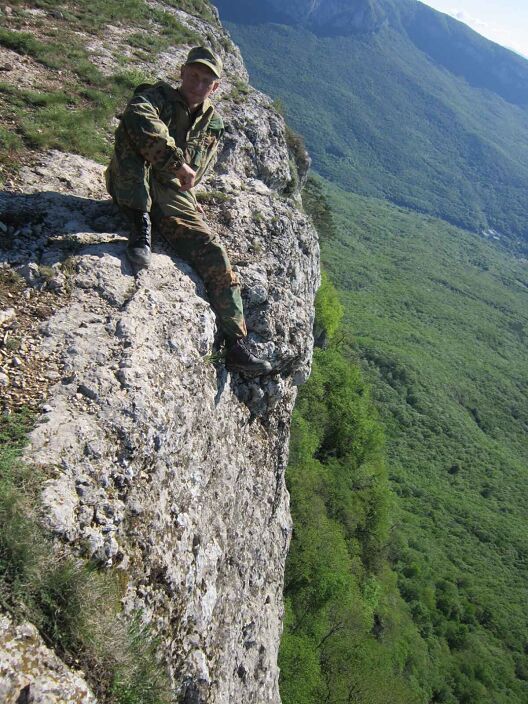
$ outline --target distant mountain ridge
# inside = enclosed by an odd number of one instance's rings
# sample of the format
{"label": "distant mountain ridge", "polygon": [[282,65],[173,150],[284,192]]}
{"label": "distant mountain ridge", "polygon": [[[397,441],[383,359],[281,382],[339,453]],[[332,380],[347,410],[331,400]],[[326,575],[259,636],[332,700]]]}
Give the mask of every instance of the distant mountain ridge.
{"label": "distant mountain ridge", "polygon": [[219,11],[243,52],[254,83],[281,100],[291,125],[303,134],[314,161],[315,169],[341,187],[364,195],[380,197],[424,213],[429,213],[467,229],[480,232],[497,231],[502,239],[522,248],[528,247],[528,217],[525,198],[528,191],[528,60],[482,37],[462,23],[414,0],[295,0],[286,6],[275,0],[217,0]]}
{"label": "distant mountain ridge", "polygon": [[404,16],[404,28],[412,42],[431,59],[455,75],[463,77],[470,85],[492,91],[507,101],[524,108],[528,108],[528,61],[514,52],[483,37],[461,22],[447,15],[443,14],[418,1],[414,6],[414,11]]}
{"label": "distant mountain ridge", "polygon": [[512,51],[485,38],[460,21],[416,0],[291,0],[287,5],[281,0],[218,0],[217,6],[228,21],[244,24],[258,24],[266,22],[306,27],[318,35],[346,35],[358,33],[374,33],[389,24],[399,31],[406,34],[413,44],[433,60],[455,74],[464,77],[470,84],[491,90],[510,102],[524,107],[528,107],[528,60]]}
{"label": "distant mountain ridge", "polygon": [[387,12],[378,0],[352,0],[348,2],[341,0],[291,0],[287,5],[279,0],[223,0],[216,4],[220,10],[229,13],[225,16],[232,21],[254,24],[262,21],[305,26],[320,34],[344,34],[356,32],[376,32],[388,19]]}
{"label": "distant mountain ridge", "polygon": [[287,10],[284,9],[284,3],[279,0],[270,0],[270,4],[279,12],[284,12],[295,21],[321,31],[340,33],[344,31],[357,31],[364,32],[375,31],[381,27],[387,16],[378,0],[354,0],[354,2],[343,2],[343,0],[293,0],[289,5]]}

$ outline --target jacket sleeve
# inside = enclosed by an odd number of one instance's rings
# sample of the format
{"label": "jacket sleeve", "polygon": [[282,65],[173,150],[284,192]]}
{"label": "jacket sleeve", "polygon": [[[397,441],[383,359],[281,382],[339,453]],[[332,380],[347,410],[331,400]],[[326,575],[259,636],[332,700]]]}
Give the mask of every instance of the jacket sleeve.
{"label": "jacket sleeve", "polygon": [[131,99],[126,108],[122,119],[123,125],[134,147],[146,161],[156,167],[173,173],[179,170],[184,162],[184,156],[182,150],[176,146],[174,139],[169,134],[168,128],[161,116],[168,99],[162,86],[155,86],[143,88]]}

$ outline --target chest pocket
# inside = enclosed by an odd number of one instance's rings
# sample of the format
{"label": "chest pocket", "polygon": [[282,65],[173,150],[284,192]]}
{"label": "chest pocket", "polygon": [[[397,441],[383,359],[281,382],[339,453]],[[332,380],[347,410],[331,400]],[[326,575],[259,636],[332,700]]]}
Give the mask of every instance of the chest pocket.
{"label": "chest pocket", "polygon": [[224,132],[224,126],[221,118],[214,116],[209,122],[205,129],[200,130],[196,135],[191,135],[187,143],[187,150],[188,162],[196,170],[206,163],[211,152],[215,150],[218,143]]}

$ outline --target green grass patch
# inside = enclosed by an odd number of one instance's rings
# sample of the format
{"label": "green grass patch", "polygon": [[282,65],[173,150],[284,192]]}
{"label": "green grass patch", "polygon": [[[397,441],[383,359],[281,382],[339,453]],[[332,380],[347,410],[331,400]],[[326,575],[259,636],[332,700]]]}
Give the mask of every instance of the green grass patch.
{"label": "green grass patch", "polygon": [[252,90],[247,82],[240,79],[233,80],[233,82],[231,91],[228,99],[236,103],[242,103]]}
{"label": "green grass patch", "polygon": [[[36,3],[37,7],[54,10],[53,26],[42,26],[46,38],[38,39],[28,32],[0,27],[0,44],[20,54],[29,56],[52,71],[61,69],[66,82],[62,90],[35,91],[25,90],[5,84],[0,84],[0,119],[6,123],[0,127],[0,164],[6,174],[16,171],[17,155],[27,148],[36,149],[55,148],[76,153],[105,162],[111,153],[112,129],[110,125],[112,117],[122,109],[136,85],[148,78],[135,70],[107,77],[90,61],[90,56],[74,30],[96,34],[102,32],[106,23],[131,24],[138,29],[130,35],[129,43],[147,54],[151,60],[161,51],[174,45],[201,43],[199,36],[179,22],[171,13],[150,7],[142,0],[130,0],[124,3],[116,0],[98,1],[91,3],[65,2],[59,5],[46,2]],[[17,1],[15,17],[11,23],[12,28],[23,14],[24,4]],[[207,8],[207,3],[191,3],[194,12]]]}
{"label": "green grass patch", "polygon": [[144,77],[136,72],[106,78],[104,82],[105,91],[99,87],[78,87],[70,92],[62,91],[39,92],[21,89],[5,84],[0,84],[0,95],[4,96],[4,103],[1,112],[15,118],[17,131],[4,129],[5,139],[1,141],[0,160],[7,165],[24,146],[39,149],[55,148],[66,151],[70,151],[102,161],[106,161],[111,151],[110,122],[120,106],[124,106],[133,89]]}
{"label": "green grass patch", "polygon": [[192,43],[197,44],[202,43],[199,37],[196,33],[189,30],[175,19],[170,13],[158,10],[153,10],[153,19],[161,25],[161,30],[153,33],[143,32],[135,32],[128,37],[127,41],[130,46],[140,49],[149,54],[149,58],[177,44],[188,44]]}
{"label": "green grass patch", "polygon": [[31,34],[26,32],[12,31],[0,26],[0,44],[22,55],[26,55],[30,56],[49,68],[59,69],[62,64],[60,54],[59,47],[45,43],[36,38]]}
{"label": "green grass patch", "polygon": [[215,21],[216,17],[212,9],[211,4],[206,0],[166,0],[167,4],[173,7],[184,11],[210,21]]}
{"label": "green grass patch", "polygon": [[232,197],[225,193],[220,191],[210,190],[212,191],[197,191],[196,196],[198,202],[203,203],[210,203],[214,204],[223,203],[228,201],[232,199]]}
{"label": "green grass patch", "polygon": [[0,125],[0,188],[4,187],[4,181],[5,181],[3,173],[7,169],[13,170],[13,166],[16,162],[16,155],[23,149],[23,142],[21,137],[12,129],[6,128]]}

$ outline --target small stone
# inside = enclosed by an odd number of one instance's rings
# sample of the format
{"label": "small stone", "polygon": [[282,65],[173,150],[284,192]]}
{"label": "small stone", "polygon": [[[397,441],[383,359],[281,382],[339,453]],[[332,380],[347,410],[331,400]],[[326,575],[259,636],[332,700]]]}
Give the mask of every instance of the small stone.
{"label": "small stone", "polygon": [[8,375],[2,372],[0,372],[0,386],[5,387],[9,386],[9,379]]}
{"label": "small stone", "polygon": [[104,545],[104,540],[100,532],[92,528],[87,528],[84,532],[84,537],[87,542],[88,551],[90,555],[95,555],[101,551],[102,552]]}
{"label": "small stone", "polygon": [[4,223],[0,221],[0,232],[1,230],[4,234],[7,233],[7,227]]}
{"label": "small stone", "polygon": [[9,321],[16,317],[16,313],[14,308],[9,308],[4,310],[0,310],[0,325],[4,324]]}
{"label": "small stone", "polygon": [[79,395],[80,393],[87,398],[94,401],[98,400],[99,396],[97,392],[93,389],[89,387],[84,384],[79,384],[77,391]]}
{"label": "small stone", "polygon": [[104,550],[108,560],[112,560],[117,554],[119,550],[119,546],[116,539],[112,535],[107,539]]}
{"label": "small stone", "polygon": [[22,362],[20,358],[15,356],[15,357],[12,358],[11,363],[14,367],[18,368],[22,366]]}
{"label": "small stone", "polygon": [[48,404],[46,404],[42,407],[42,411],[45,413],[49,413],[53,411],[53,407]]}
{"label": "small stone", "polygon": [[95,459],[100,459],[103,453],[102,448],[98,446],[96,442],[87,442],[85,446],[84,451],[85,456]]}
{"label": "small stone", "polygon": [[18,268],[17,271],[18,274],[23,277],[27,284],[33,286],[37,284],[41,279],[39,267],[36,263],[30,262]]}
{"label": "small stone", "polygon": [[83,528],[91,525],[94,516],[94,512],[92,507],[83,505],[79,508],[78,513],[78,520],[81,527]]}

